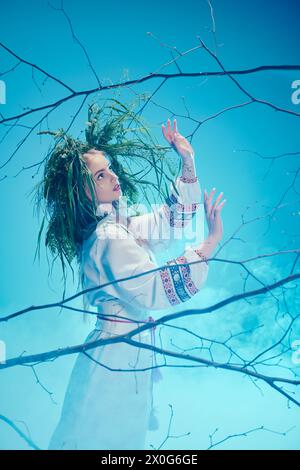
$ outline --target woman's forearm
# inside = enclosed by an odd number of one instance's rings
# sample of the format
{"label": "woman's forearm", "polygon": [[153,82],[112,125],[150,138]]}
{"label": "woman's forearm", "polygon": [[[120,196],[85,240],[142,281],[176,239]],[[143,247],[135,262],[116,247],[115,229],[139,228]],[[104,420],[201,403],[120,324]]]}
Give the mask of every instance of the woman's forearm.
{"label": "woman's forearm", "polygon": [[210,258],[212,254],[215,250],[219,242],[215,237],[209,236],[197,247],[193,250],[198,254],[200,258],[204,259],[205,261],[209,258]]}
{"label": "woman's forearm", "polygon": [[182,159],[182,174],[181,178],[184,182],[185,180],[188,182],[191,180],[196,180],[196,174],[195,167],[194,156],[191,155],[190,157],[186,157]]}

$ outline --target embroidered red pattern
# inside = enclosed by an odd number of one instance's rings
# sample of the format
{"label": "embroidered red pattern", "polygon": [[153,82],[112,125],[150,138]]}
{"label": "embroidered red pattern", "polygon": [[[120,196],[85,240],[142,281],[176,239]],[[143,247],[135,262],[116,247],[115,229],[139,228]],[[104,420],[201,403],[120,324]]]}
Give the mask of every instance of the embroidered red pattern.
{"label": "embroidered red pattern", "polygon": [[[190,267],[188,266],[180,266],[180,269],[182,273],[184,281],[184,283],[188,290],[191,295],[192,296],[196,294],[199,290],[195,285],[190,276]],[[185,264],[189,262],[185,256],[181,256],[177,258],[178,263],[180,264],[182,263]]]}
{"label": "embroidered red pattern", "polygon": [[164,268],[159,271],[163,284],[164,289],[169,301],[171,305],[175,305],[180,303],[180,301],[177,296],[174,290],[168,268]]}
{"label": "embroidered red pattern", "polygon": [[180,180],[185,183],[193,183],[198,181],[198,177],[197,176],[193,177],[188,178],[190,177],[188,177],[180,176]]}

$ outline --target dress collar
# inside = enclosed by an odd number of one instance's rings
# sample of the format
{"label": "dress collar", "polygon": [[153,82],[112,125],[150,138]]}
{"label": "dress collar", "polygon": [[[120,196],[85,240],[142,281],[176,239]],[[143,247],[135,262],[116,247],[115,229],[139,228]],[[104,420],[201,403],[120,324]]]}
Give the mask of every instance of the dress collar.
{"label": "dress collar", "polygon": [[115,207],[114,209],[113,203],[99,203],[97,207],[96,214],[97,216],[102,217],[106,216],[110,214],[114,211]]}

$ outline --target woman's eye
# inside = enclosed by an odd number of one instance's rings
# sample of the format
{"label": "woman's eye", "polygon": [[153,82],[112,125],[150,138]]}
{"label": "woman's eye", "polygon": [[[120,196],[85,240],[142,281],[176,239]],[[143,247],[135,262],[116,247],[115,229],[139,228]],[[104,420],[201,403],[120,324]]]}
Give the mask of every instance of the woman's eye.
{"label": "woman's eye", "polygon": [[[100,173],[97,177],[98,180],[101,175],[102,178],[103,174],[103,173]],[[112,167],[110,166],[107,168],[110,170],[112,170]]]}

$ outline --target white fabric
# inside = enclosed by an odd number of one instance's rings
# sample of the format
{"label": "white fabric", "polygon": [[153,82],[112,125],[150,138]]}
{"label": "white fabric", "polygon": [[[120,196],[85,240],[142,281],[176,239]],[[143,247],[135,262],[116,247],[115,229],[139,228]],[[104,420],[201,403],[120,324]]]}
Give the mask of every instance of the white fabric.
{"label": "white fabric", "polygon": [[[178,241],[184,238],[185,231],[180,227],[171,227],[169,223],[169,219],[166,215],[165,204],[156,206],[151,212],[136,217],[134,216],[130,217],[130,221],[129,228],[136,238],[144,241],[143,245],[149,248],[155,254],[167,249],[171,247],[173,243]],[[194,183],[183,183],[180,178],[176,178],[175,187],[179,194],[176,193],[171,183],[168,192],[177,198],[179,204],[184,204],[184,213],[187,224],[192,218],[192,214],[190,208],[191,204],[196,204],[200,205],[201,195],[201,190],[198,180]],[[174,205],[175,214],[180,220],[180,215],[176,210],[176,206]],[[199,213],[199,205],[197,211]],[[203,219],[201,223],[203,226]],[[199,232],[200,227],[197,228]]]}
{"label": "white fabric", "polygon": [[[70,378],[62,410],[61,417],[49,445],[49,449],[144,449],[150,413],[152,396],[151,369],[153,358],[153,351],[134,347],[125,343],[105,345],[86,352],[93,358],[105,366],[101,366],[83,354],[79,354]],[[98,224],[96,230],[84,243],[82,253],[82,265],[85,289],[94,288],[118,279],[144,273],[157,267],[153,253],[169,245],[171,240],[163,240],[159,238],[162,227],[170,227],[162,204],[155,215],[151,212],[141,216],[134,216],[127,225],[127,215],[123,210],[123,201],[122,196],[119,203],[119,218],[116,219],[116,204],[99,204],[97,211],[98,215],[106,215]],[[101,287],[85,294],[90,305],[97,307],[99,314],[109,314],[138,321],[145,321],[152,312],[172,307],[165,290],[160,270],[136,278]],[[87,342],[122,334],[137,327],[136,323],[111,322],[99,318],[94,329],[85,340]],[[178,200],[182,204],[200,203],[201,193],[199,183],[184,183],[177,178],[176,185],[179,192]],[[208,264],[198,263],[190,266],[191,279],[198,290],[204,285],[208,272]],[[199,257],[189,245],[183,253],[188,262],[199,261]],[[132,338],[151,345],[151,330],[138,335]],[[142,240],[140,235],[146,225],[150,226],[152,234],[148,240]],[[112,371],[106,368],[126,369],[126,372]],[[135,371],[135,369],[147,369],[142,371]]]}

